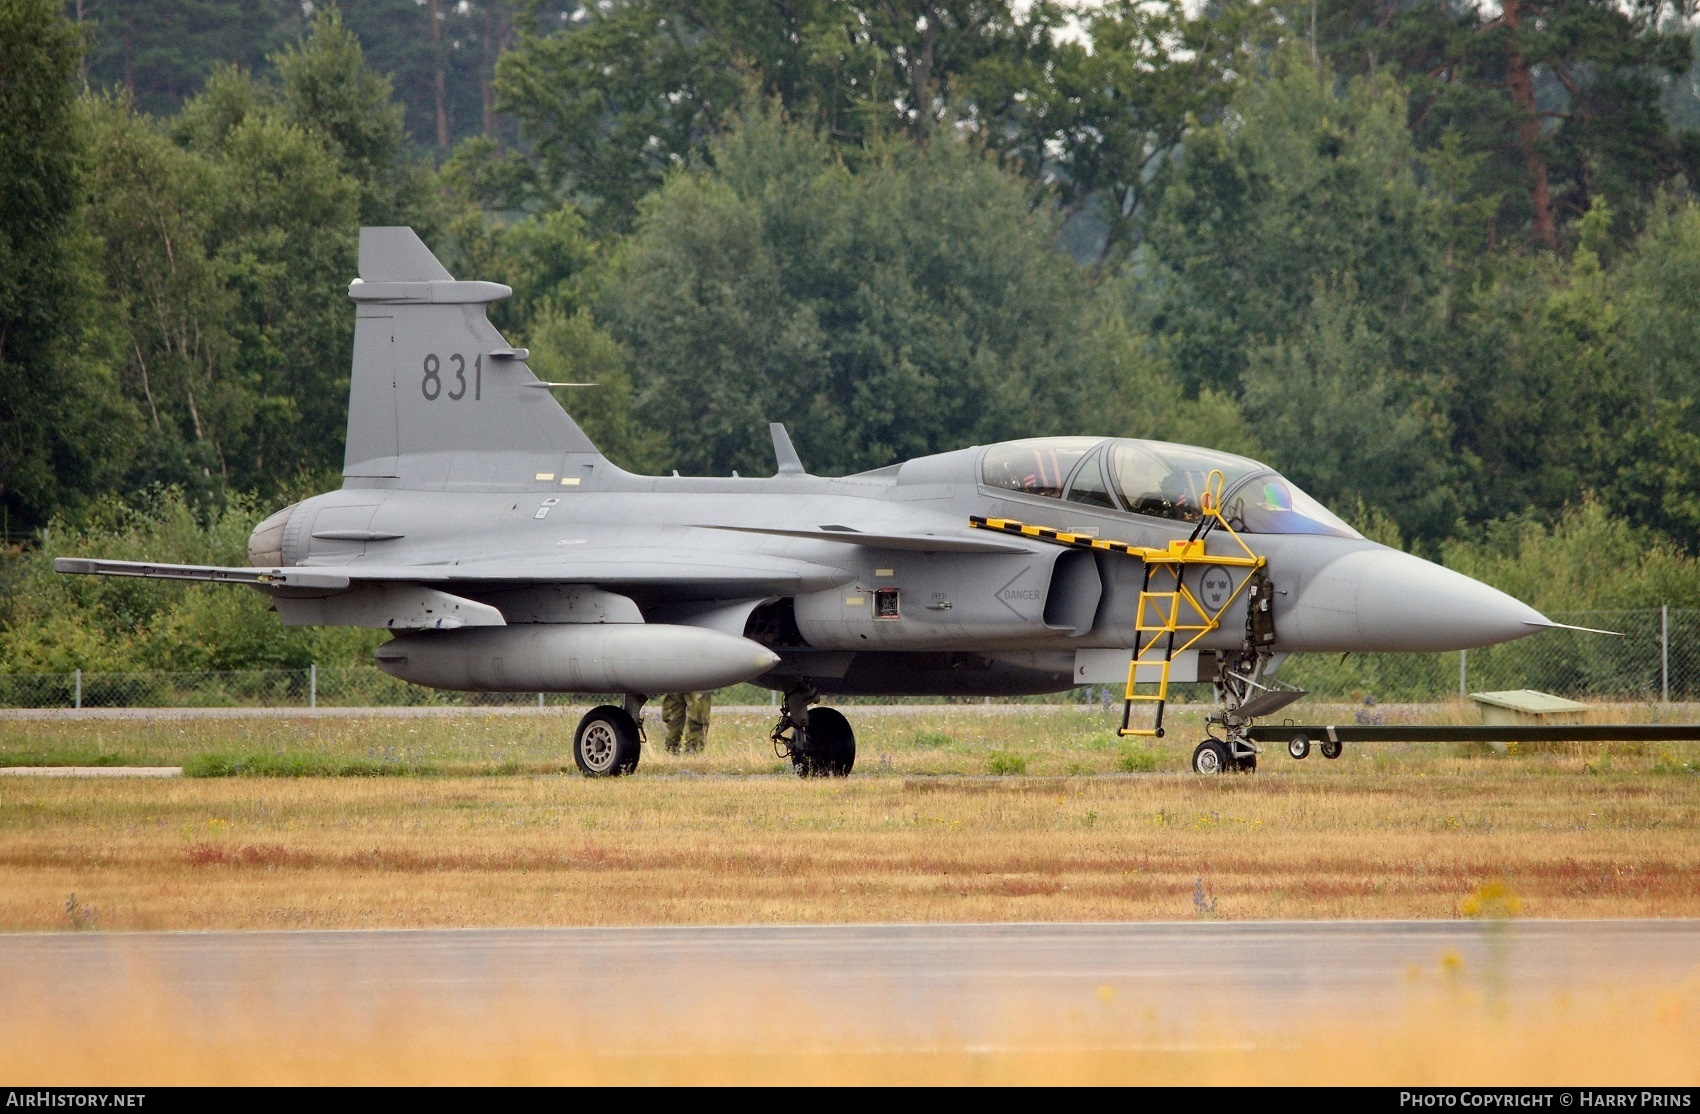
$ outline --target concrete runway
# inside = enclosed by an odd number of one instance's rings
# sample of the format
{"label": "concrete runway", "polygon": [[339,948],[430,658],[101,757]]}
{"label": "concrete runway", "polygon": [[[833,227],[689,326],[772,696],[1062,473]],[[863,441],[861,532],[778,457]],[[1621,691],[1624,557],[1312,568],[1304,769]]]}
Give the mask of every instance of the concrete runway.
{"label": "concrete runway", "polygon": [[342,1031],[409,1018],[509,1019],[525,1013],[550,1023],[654,1045],[737,1046],[783,1039],[804,1025],[812,1041],[852,1048],[1029,1046],[1048,1042],[1149,1048],[1184,1047],[1201,1032],[1266,1042],[1297,1022],[1351,1024],[1395,1019],[1414,1003],[1460,993],[1510,1015],[1549,1009],[1563,996],[1672,987],[1700,979],[1700,921],[1446,922],[892,925],[0,935],[0,1008],[77,1017],[109,1016],[132,998],[168,1008],[176,1025],[210,1034],[261,1011],[271,1024]]}

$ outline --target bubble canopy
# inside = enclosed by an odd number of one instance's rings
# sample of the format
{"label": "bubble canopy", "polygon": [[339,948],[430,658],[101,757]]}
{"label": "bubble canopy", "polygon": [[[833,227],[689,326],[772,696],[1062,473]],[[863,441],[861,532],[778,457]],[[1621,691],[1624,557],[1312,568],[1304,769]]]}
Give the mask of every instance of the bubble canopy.
{"label": "bubble canopy", "polygon": [[1193,523],[1202,518],[1202,497],[1211,471],[1223,473],[1224,516],[1236,530],[1257,534],[1313,534],[1359,539],[1361,535],[1284,477],[1256,461],[1226,453],[1172,443],[1119,438],[1051,437],[1005,442],[988,448],[981,460],[981,481],[989,487],[1169,520]]}

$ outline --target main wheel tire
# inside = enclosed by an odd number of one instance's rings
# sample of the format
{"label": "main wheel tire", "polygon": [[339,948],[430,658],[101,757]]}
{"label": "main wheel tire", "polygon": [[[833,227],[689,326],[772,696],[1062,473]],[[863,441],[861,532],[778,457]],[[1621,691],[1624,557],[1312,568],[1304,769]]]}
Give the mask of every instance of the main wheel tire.
{"label": "main wheel tire", "polygon": [[1220,774],[1230,769],[1231,758],[1225,744],[1212,738],[1199,743],[1192,756],[1192,767],[1195,773],[1202,775]]}
{"label": "main wheel tire", "polygon": [[1249,774],[1255,773],[1257,765],[1257,756],[1254,752],[1243,756],[1231,757],[1230,771]]}
{"label": "main wheel tire", "polygon": [[1311,748],[1311,743],[1307,736],[1300,734],[1293,737],[1289,742],[1287,748],[1290,756],[1296,760],[1301,760],[1307,757]]}
{"label": "main wheel tire", "polygon": [[847,719],[837,710],[826,707],[815,707],[808,710],[804,749],[793,748],[791,758],[796,771],[800,777],[846,777],[853,768],[856,753],[854,733]]}
{"label": "main wheel tire", "polygon": [[1320,752],[1325,759],[1333,760],[1339,758],[1343,751],[1343,745],[1337,741],[1324,741],[1319,745]]}
{"label": "main wheel tire", "polygon": [[578,768],[586,777],[607,777],[628,775],[635,770],[639,761],[641,746],[638,728],[634,719],[621,708],[612,705],[594,707],[579,722],[573,738],[573,759]]}

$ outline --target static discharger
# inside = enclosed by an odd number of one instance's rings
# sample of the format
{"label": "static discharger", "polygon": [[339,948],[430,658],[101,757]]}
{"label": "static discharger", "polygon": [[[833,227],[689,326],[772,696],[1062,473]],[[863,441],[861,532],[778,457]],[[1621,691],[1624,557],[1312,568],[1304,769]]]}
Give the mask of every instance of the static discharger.
{"label": "static discharger", "polygon": [[[1202,500],[1202,515],[1188,538],[1172,540],[1164,547],[1143,546],[999,518],[969,517],[970,527],[1019,535],[1073,548],[1105,551],[1142,560],[1145,572],[1135,617],[1135,633],[1124,693],[1124,711],[1119,736],[1162,737],[1171,666],[1176,655],[1188,650],[1221,626],[1221,618],[1254,580],[1253,571],[1264,567],[1267,559],[1255,553],[1225,519],[1220,511],[1224,477],[1221,471],[1210,472]],[[1214,610],[1201,602],[1184,580],[1187,566],[1204,564],[1248,570]],[[1239,547],[1240,555],[1207,554],[1207,538],[1219,528]],[[1148,728],[1131,727],[1132,710],[1136,702],[1155,704],[1154,724]],[[1138,670],[1141,665],[1159,667],[1155,692],[1139,692]],[[1153,591],[1154,577],[1172,577],[1173,588]]]}

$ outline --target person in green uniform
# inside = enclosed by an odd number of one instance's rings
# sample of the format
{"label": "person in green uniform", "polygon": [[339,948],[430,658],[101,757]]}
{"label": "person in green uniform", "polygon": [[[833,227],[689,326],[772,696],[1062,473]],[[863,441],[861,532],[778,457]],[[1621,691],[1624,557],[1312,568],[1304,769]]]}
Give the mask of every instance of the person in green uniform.
{"label": "person in green uniform", "polygon": [[670,753],[680,753],[682,744],[683,752],[689,754],[699,753],[704,750],[710,719],[712,693],[708,691],[666,694],[663,704],[663,720],[665,727],[665,748]]}

